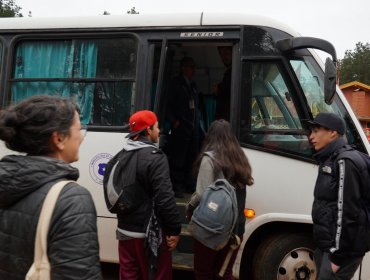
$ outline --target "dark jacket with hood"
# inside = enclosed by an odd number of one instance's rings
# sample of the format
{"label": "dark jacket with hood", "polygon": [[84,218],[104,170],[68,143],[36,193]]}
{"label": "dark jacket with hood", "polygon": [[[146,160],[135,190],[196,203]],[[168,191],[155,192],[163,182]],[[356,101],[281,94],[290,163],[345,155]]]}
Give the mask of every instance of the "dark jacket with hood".
{"label": "dark jacket with hood", "polygon": [[[27,156],[13,156],[5,156],[0,162],[0,278],[9,280],[24,279],[33,261],[35,236],[39,216],[44,199],[50,188],[57,182],[63,180],[77,180],[79,173],[77,169],[61,161],[49,157]],[[102,279],[99,258],[99,248],[97,235],[96,212],[90,193],[84,188],[75,183],[69,183],[64,188],[59,197],[51,219],[48,237],[48,256],[51,267],[51,279]]]}
{"label": "dark jacket with hood", "polygon": [[355,258],[363,256],[367,249],[366,242],[369,238],[368,224],[365,210],[363,206],[363,202],[367,193],[367,173],[365,162],[360,157],[356,151],[348,152],[346,158],[340,157],[349,147],[343,138],[338,138],[314,155],[315,159],[319,161],[319,171],[314,192],[314,199],[312,211],[313,227],[314,238],[318,246],[323,252],[328,252],[331,262],[339,266],[344,265]]}
{"label": "dark jacket with hood", "polygon": [[147,197],[143,204],[133,212],[126,214],[122,214],[118,213],[118,231],[117,233],[118,239],[124,239],[128,237],[134,237],[143,238],[152,212],[152,204],[154,200],[156,214],[158,218],[161,227],[166,235],[174,236],[180,234],[181,230],[181,220],[174,196],[170,179],[167,159],[164,153],[155,146],[152,142],[141,136],[137,141],[129,139],[124,147],[125,151],[132,151],[137,153],[137,161],[129,164],[137,164],[136,169],[136,175],[137,185],[145,189]]}

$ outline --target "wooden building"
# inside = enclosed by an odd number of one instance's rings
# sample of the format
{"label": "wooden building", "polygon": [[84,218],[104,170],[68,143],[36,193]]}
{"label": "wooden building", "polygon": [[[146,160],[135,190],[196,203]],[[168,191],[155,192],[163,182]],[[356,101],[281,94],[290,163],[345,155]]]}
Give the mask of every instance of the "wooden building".
{"label": "wooden building", "polygon": [[341,85],[340,84],[340,88],[344,94],[351,106],[362,126],[370,142],[370,86],[356,81],[351,82]]}

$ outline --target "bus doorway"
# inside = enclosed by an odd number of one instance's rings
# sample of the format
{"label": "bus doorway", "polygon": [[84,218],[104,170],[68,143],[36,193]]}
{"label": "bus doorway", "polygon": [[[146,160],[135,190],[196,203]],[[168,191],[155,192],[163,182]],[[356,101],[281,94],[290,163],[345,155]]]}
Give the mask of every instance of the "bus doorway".
{"label": "bus doorway", "polygon": [[203,139],[212,121],[222,118],[230,121],[230,110],[232,74],[232,58],[233,42],[181,42],[175,41],[165,44],[154,44],[152,78],[153,97],[151,97],[151,107],[158,113],[161,132],[160,146],[167,155],[169,160],[172,181],[176,197],[180,198],[184,197],[184,193],[194,193],[196,180],[193,170],[193,164],[200,151]]}

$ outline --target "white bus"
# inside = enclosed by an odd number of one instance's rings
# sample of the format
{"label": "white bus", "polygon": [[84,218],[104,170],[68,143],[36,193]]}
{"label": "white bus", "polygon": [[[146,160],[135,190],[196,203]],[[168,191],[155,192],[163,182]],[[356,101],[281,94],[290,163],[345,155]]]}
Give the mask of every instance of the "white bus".
{"label": "white bus", "polygon": [[[164,117],[166,113],[166,88],[169,80],[178,72],[179,62],[184,56],[192,56],[197,66],[195,80],[204,100],[205,128],[214,118],[214,108],[218,105],[213,92],[214,85],[221,81],[225,70],[217,50],[218,46],[230,46],[232,50],[230,113],[227,117],[252,165],[255,185],[247,190],[246,207],[255,210],[254,218],[247,219],[244,237],[233,271],[241,279],[269,280],[274,279],[315,279],[316,271],[312,257],[313,243],[311,235],[312,223],[310,214],[317,166],[313,160],[304,120],[312,119],[318,112],[335,112],[346,120],[348,141],[364,152],[370,153],[369,144],[353,112],[335,83],[335,49],[329,42],[320,39],[304,37],[279,22],[256,16],[233,14],[196,13],[165,15],[134,15],[63,18],[22,18],[0,19],[0,106],[4,107],[36,94],[56,95],[76,99],[81,108],[81,121],[88,126],[88,132],[80,150],[80,160],[76,165],[80,171],[79,183],[90,190],[97,209],[101,260],[105,262],[118,262],[117,243],[115,236],[116,217],[108,212],[104,203],[102,181],[106,162],[120,150],[125,140],[129,115],[138,109],[152,109],[158,114],[162,131],[166,132]],[[191,269],[191,242],[186,235],[186,226],[184,222],[184,235],[174,258],[174,266]],[[364,265],[356,274],[356,279],[370,279],[370,265]],[[326,68],[312,49],[324,50],[333,59],[327,59]],[[2,147],[0,155],[12,153]],[[370,263],[367,256],[364,262]]]}

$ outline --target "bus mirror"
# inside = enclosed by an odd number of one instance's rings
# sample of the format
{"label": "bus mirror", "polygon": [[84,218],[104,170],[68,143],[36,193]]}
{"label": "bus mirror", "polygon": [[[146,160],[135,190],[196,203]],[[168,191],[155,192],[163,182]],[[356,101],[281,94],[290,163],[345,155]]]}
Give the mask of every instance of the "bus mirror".
{"label": "bus mirror", "polygon": [[336,76],[337,70],[335,64],[329,57],[326,59],[325,66],[324,88],[325,103],[329,105],[333,102],[333,100],[336,90]]}

